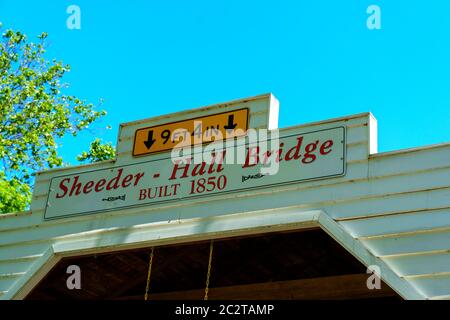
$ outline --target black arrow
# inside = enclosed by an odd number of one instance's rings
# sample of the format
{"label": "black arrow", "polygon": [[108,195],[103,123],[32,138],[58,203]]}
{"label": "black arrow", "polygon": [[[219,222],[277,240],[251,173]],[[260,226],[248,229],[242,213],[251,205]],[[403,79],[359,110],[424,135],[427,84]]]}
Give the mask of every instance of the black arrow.
{"label": "black arrow", "polygon": [[229,132],[227,133],[231,133],[231,132],[237,125],[238,124],[234,123],[234,116],[233,114],[228,116],[228,124],[225,126],[223,127]]}
{"label": "black arrow", "polygon": [[150,149],[156,140],[154,139],[153,138],[153,130],[152,130],[148,132],[148,137],[147,141],[144,141],[145,146],[148,148],[146,149]]}

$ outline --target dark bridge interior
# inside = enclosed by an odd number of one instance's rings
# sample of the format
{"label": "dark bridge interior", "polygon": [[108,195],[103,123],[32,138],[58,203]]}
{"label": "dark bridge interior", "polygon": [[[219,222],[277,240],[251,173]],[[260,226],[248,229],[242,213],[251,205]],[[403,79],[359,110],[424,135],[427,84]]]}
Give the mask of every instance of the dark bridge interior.
{"label": "dark bridge interior", "polygon": [[[286,232],[215,240],[211,269],[209,299],[402,299],[383,282],[380,289],[369,290],[366,285],[369,275],[363,265],[321,229],[314,229],[306,231]],[[139,249],[94,255],[68,258],[62,259],[32,291],[26,299],[114,299],[143,300],[145,293],[150,249]],[[155,248],[151,277],[149,296],[149,300],[174,299],[203,299],[208,266],[210,241],[176,245],[165,246]],[[66,272],[69,265],[78,265],[81,270],[81,289],[68,290],[65,282],[69,276]]]}

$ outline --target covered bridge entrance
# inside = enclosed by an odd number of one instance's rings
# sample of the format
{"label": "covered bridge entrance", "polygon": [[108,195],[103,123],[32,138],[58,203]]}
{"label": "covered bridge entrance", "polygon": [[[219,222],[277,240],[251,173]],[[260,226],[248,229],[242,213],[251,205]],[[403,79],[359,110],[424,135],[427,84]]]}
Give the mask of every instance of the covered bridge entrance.
{"label": "covered bridge entrance", "polygon": [[[214,240],[209,286],[209,299],[371,299],[450,299],[450,143],[379,153],[377,149],[377,121],[370,112],[278,129],[278,102],[272,94],[258,96],[120,125],[115,160],[74,167],[61,168],[37,173],[30,211],[0,215],[0,299],[142,299],[145,292],[151,247],[155,250],[149,289],[149,299],[203,299],[205,292],[211,240]],[[222,149],[210,150],[217,144],[192,142],[193,155],[177,155],[172,154],[175,137],[195,137],[200,132],[210,140],[212,134],[221,133],[226,137],[216,142],[232,142],[244,152],[243,163],[221,162],[235,149],[225,144]],[[81,271],[81,290],[64,287],[68,278],[67,267],[75,264]],[[383,282],[380,289],[367,288],[368,268],[377,268]],[[249,142],[251,131],[269,146],[259,149]],[[206,155],[214,161],[196,160],[198,154]],[[268,171],[261,170],[269,164]]]}
{"label": "covered bridge entrance", "polygon": [[[301,231],[290,231],[222,239],[216,239],[213,244],[208,295],[209,299],[243,299],[401,299],[392,289],[382,282],[380,289],[366,287],[370,274],[366,273],[367,268],[337,243],[320,228]],[[109,253],[62,259],[35,288],[26,299],[100,299],[143,300],[146,290],[151,248],[145,248]],[[148,300],[197,300],[204,299],[211,244],[209,240],[195,243],[162,246],[154,249],[149,285]],[[71,265],[78,265],[82,271],[82,290],[69,290],[66,285],[67,269]]]}

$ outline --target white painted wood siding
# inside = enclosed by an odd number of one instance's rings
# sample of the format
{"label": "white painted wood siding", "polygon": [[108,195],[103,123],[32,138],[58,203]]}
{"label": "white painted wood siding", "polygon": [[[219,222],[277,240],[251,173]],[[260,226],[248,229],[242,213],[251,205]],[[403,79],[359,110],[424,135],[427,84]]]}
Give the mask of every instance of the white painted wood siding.
{"label": "white painted wood siding", "polygon": [[[282,136],[299,127],[309,130],[329,128],[343,125],[347,127],[347,173],[344,177],[306,182],[278,187],[232,194],[213,196],[199,200],[189,200],[157,206],[143,207],[44,222],[43,216],[50,177],[61,174],[61,169],[41,173],[37,178],[31,211],[0,216],[0,299],[21,298],[26,286],[31,287],[38,277],[37,273],[46,271],[55,261],[51,259],[57,254],[71,254],[99,250],[116,250],[121,248],[149,246],[148,227],[160,238],[187,241],[213,230],[220,236],[220,226],[238,224],[241,220],[232,220],[233,214],[252,217],[258,211],[268,224],[273,221],[274,227],[284,223],[277,220],[283,210],[289,210],[306,219],[309,212],[320,211],[332,219],[346,235],[367,251],[373,259],[387,265],[398,282],[386,279],[389,284],[403,283],[407,289],[393,287],[406,298],[442,299],[450,296],[450,144],[446,144],[394,152],[376,154],[376,121],[369,113],[282,129]],[[82,172],[97,167],[106,168],[115,164],[111,161],[93,165],[64,169],[64,173]],[[185,221],[189,221],[183,235],[191,233],[190,237],[181,237],[179,231]],[[363,261],[360,251],[349,246],[349,250]],[[123,148],[118,152],[129,152]]]}

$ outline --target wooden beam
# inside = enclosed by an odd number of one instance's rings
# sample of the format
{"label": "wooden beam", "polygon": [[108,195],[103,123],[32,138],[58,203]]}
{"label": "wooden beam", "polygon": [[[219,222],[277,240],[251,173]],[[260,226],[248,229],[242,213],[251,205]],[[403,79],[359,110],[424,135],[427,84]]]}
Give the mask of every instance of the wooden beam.
{"label": "wooden beam", "polygon": [[[113,290],[105,299],[107,300],[112,299],[115,297],[121,296],[127,292],[128,290],[132,289],[147,279],[148,265],[149,261],[145,261],[140,258],[136,255],[133,255],[134,259],[136,259],[138,263],[134,263],[135,266],[139,266],[142,264],[145,266],[136,270],[136,276],[131,279],[127,279],[121,283],[117,290]],[[187,251],[183,251],[177,255],[174,255],[170,257],[166,257],[162,260],[156,260],[158,263],[157,268],[163,270],[167,267],[175,263],[180,260],[183,260],[184,257],[190,254],[190,252],[186,250]],[[155,251],[155,259],[159,259],[159,253],[157,248]],[[142,298],[145,294],[145,283],[142,287]],[[153,267],[153,272],[155,272],[155,267]],[[146,251],[150,252],[150,249]]]}
{"label": "wooden beam", "polygon": [[[147,277],[148,263],[140,258],[136,255],[133,255],[133,265],[136,270],[135,272],[136,276],[133,278],[127,278],[126,281],[121,281],[116,290],[112,290],[109,295],[106,296],[105,299],[112,299],[114,297],[122,295],[129,290],[133,288],[143,281]],[[104,268],[107,270],[109,267]],[[119,273],[120,275],[120,270]]]}
{"label": "wooden beam", "polygon": [[[368,274],[354,274],[350,275],[345,275],[307,279],[294,280],[253,284],[213,288],[209,288],[209,300],[276,300],[322,300],[374,298],[385,297],[394,297],[398,295],[389,287],[383,283],[380,289],[369,290],[366,285]],[[149,300],[199,300],[203,299],[204,289],[195,290],[150,294]],[[116,299],[133,300],[139,300],[143,299],[141,294],[140,296],[119,297]]]}

